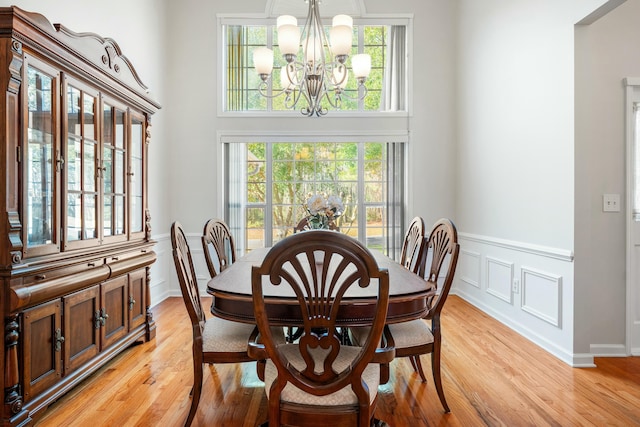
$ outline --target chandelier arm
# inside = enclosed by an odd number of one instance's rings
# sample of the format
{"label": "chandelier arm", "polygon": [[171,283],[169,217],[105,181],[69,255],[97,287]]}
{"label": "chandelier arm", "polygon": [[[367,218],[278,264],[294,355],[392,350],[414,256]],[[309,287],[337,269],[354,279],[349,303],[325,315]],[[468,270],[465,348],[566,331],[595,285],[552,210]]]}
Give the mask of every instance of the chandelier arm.
{"label": "chandelier arm", "polygon": [[277,93],[272,93],[274,94],[269,95],[266,91],[269,87],[266,81],[262,81],[264,82],[261,82],[258,88],[260,95],[266,98],[270,98],[272,99],[277,97],[281,95],[287,91],[284,89],[279,90]]}

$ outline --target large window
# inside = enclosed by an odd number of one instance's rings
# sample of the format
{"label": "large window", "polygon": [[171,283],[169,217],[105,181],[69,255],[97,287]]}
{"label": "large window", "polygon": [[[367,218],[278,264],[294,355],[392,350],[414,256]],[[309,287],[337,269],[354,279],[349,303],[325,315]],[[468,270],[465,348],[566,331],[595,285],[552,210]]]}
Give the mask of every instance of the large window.
{"label": "large window", "polygon": [[[372,61],[372,68],[366,84],[368,91],[363,100],[358,98],[357,79],[350,77],[340,106],[341,111],[361,112],[390,111],[406,111],[406,61],[406,25],[379,25],[362,24],[353,26],[353,41],[352,52],[347,62],[348,67],[351,68],[351,56],[360,53],[370,54]],[[230,22],[222,25],[223,47],[223,68],[226,74],[222,90],[225,95],[223,99],[223,111],[228,112],[281,112],[288,111],[284,104],[285,96],[263,97],[258,90],[261,80],[254,68],[252,57],[254,49],[265,46],[274,50],[274,67],[267,94],[271,96],[281,91],[280,70],[286,63],[279,50],[275,25],[258,22],[254,25],[238,24]],[[389,104],[388,99],[402,98],[400,103]],[[323,107],[334,111],[325,98]],[[401,94],[397,95],[399,86]],[[399,27],[403,31],[396,31]]]}
{"label": "large window", "polygon": [[381,250],[391,256],[396,256],[403,231],[404,183],[404,143],[354,142],[259,142],[243,143],[235,142],[225,144],[225,159],[227,174],[225,193],[226,209],[225,216],[236,239],[237,250],[242,253],[258,247],[270,246],[292,233],[294,226],[307,214],[304,205],[311,194],[339,195],[345,206],[344,212],[337,221],[340,231],[360,240],[369,247]]}

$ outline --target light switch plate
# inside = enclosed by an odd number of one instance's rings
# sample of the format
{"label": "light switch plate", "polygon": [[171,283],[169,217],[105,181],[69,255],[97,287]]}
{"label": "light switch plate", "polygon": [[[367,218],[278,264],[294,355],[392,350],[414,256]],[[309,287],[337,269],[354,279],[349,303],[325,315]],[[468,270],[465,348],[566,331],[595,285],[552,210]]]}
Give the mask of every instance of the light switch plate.
{"label": "light switch plate", "polygon": [[620,212],[620,194],[603,194],[603,212]]}

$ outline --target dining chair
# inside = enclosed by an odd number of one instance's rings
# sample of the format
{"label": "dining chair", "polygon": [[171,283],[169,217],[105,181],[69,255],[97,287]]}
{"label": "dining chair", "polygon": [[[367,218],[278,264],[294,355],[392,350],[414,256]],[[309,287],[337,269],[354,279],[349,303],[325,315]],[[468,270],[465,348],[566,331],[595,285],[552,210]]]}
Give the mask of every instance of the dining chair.
{"label": "dining chair", "polygon": [[404,238],[399,262],[406,268],[415,273],[423,275],[426,261],[425,252],[425,224],[423,218],[417,216],[412,219],[406,232]]}
{"label": "dining chair", "polygon": [[[396,351],[396,357],[409,357],[414,370],[418,372],[423,382],[427,382],[420,360],[420,355],[431,353],[432,372],[437,393],[445,412],[450,412],[443,390],[441,376],[441,345],[442,335],[440,321],[441,312],[451,287],[456,269],[459,251],[459,247],[456,226],[448,219],[440,219],[434,225],[428,237],[426,250],[431,259],[430,265],[425,279],[428,285],[433,287],[436,291],[432,297],[428,299],[428,310],[424,318],[406,322],[387,325],[393,338]],[[356,345],[366,338],[366,331],[361,328],[351,330],[351,339]],[[447,269],[441,281],[440,274],[446,260]],[[424,320],[430,320],[431,326]]]}
{"label": "dining chair", "polygon": [[[343,426],[368,426],[372,424],[377,401],[380,378],[379,363],[388,363],[394,358],[394,348],[388,345],[381,345],[389,298],[389,279],[387,270],[379,268],[372,254],[358,241],[345,235],[324,230],[313,230],[295,234],[280,241],[268,252],[261,265],[252,267],[252,288],[255,317],[263,342],[249,342],[249,354],[258,359],[267,358],[265,373],[265,389],[268,400],[268,426],[290,425],[310,427]],[[342,345],[335,322],[340,315],[342,297],[350,288],[374,287],[377,291],[377,303],[374,317],[370,322],[369,335],[361,347]],[[279,344],[271,337],[270,328],[272,321],[265,308],[265,297],[274,286],[286,287],[300,307],[304,332],[295,344]]]}
{"label": "dining chair", "polygon": [[202,308],[194,266],[189,246],[183,228],[179,222],[174,222],[171,227],[171,239],[173,250],[173,256],[182,294],[191,323],[193,336],[192,348],[193,358],[194,382],[191,393],[192,397],[190,410],[185,423],[185,427],[191,425],[201,396],[203,373],[203,364],[250,362],[254,360],[247,353],[247,346],[250,338],[257,339],[257,329],[254,325],[235,322],[226,320],[216,317],[207,318]]}
{"label": "dining chair", "polygon": [[211,277],[215,276],[225,269],[235,261],[236,257],[234,240],[227,225],[223,220],[214,218],[208,220],[205,224],[202,237],[202,244],[206,263]]}

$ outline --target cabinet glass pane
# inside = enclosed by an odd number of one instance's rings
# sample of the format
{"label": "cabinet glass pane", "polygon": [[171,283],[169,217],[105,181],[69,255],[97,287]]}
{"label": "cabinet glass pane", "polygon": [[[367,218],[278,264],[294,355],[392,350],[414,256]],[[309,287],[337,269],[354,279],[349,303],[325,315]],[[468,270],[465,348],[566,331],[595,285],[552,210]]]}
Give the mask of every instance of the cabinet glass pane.
{"label": "cabinet glass pane", "polygon": [[115,199],[114,215],[115,223],[115,234],[124,234],[124,196],[116,196]]}
{"label": "cabinet glass pane", "polygon": [[54,103],[52,89],[54,78],[31,66],[27,66],[28,123],[27,128],[28,146],[26,164],[27,181],[26,186],[27,192],[26,211],[27,245],[34,246],[52,243],[53,233],[53,189],[55,161],[53,157],[54,153],[54,140],[52,132],[54,128],[52,109]]}
{"label": "cabinet glass pane", "polygon": [[96,192],[95,178],[96,180],[95,161],[96,151],[97,147],[95,142],[91,141],[85,141],[84,148],[84,190],[88,192]]}
{"label": "cabinet glass pane", "polygon": [[83,111],[84,115],[84,131],[83,135],[87,138],[91,139],[96,140],[95,115],[95,98],[88,96],[84,95],[84,107]]}
{"label": "cabinet glass pane", "polygon": [[103,157],[102,161],[103,173],[103,182],[104,190],[105,194],[109,193],[113,193],[113,165],[112,158],[113,152],[110,148],[106,147],[103,150]]}
{"label": "cabinet glass pane", "polygon": [[124,194],[124,170],[125,172],[124,163],[124,151],[116,151],[114,160],[115,176],[115,193]]}
{"label": "cabinet glass pane", "polygon": [[116,109],[115,112],[115,129],[114,142],[114,146],[121,149],[124,148],[124,112],[120,110]]}
{"label": "cabinet glass pane", "polygon": [[67,157],[65,162],[67,171],[67,187],[69,191],[81,191],[81,186],[82,156],[81,151],[81,142],[79,139],[69,136],[67,146]]}
{"label": "cabinet glass pane", "polygon": [[97,237],[96,230],[96,195],[84,194],[85,225],[85,234],[82,238],[88,239]]}
{"label": "cabinet glass pane", "polygon": [[113,235],[111,226],[112,224],[113,213],[112,206],[112,196],[104,196],[103,201],[103,217],[104,215],[103,224],[103,232],[105,237]]}
{"label": "cabinet glass pane", "polygon": [[67,210],[67,240],[72,241],[81,240],[82,236],[82,221],[81,194],[77,193],[68,193]]}
{"label": "cabinet glass pane", "polygon": [[131,142],[130,146],[131,164],[130,186],[131,198],[131,222],[132,232],[139,232],[143,231],[143,173],[142,169],[143,161],[143,125],[140,120],[133,118],[131,128]]}
{"label": "cabinet glass pane", "polygon": [[68,133],[76,135],[81,135],[81,109],[80,105],[81,99],[81,94],[80,90],[75,88],[71,86],[67,86],[67,129]]}

